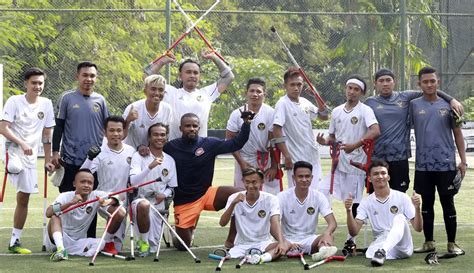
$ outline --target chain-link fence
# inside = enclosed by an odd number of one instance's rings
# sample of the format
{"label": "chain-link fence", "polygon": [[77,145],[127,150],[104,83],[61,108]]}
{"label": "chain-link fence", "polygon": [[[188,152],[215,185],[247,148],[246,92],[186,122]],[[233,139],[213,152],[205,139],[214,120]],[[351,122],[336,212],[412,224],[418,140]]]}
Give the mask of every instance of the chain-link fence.
{"label": "chain-link fence", "polygon": [[[329,105],[335,106],[344,102],[343,80],[350,74],[359,73],[371,84],[375,70],[387,66],[395,71],[400,89],[416,88],[416,74],[419,68],[428,64],[437,68],[442,81],[442,89],[462,100],[473,96],[474,76],[473,48],[474,42],[474,8],[470,0],[410,1],[357,0],[337,1],[301,0],[297,1],[269,0],[241,0],[237,1],[223,1],[198,24],[203,34],[232,66],[236,77],[231,87],[213,107],[209,128],[223,128],[231,111],[243,103],[243,94],[248,78],[258,76],[265,78],[268,86],[268,104],[273,105],[282,94],[282,77],[286,68],[291,65],[290,59],[270,27],[274,26],[298,62]],[[142,68],[165,50],[168,42],[172,42],[183,34],[189,23],[171,2],[171,10],[167,10],[165,1],[70,1],[62,0],[20,1],[0,1],[0,61],[4,66],[4,99],[23,90],[21,72],[32,65],[44,68],[48,75],[45,95],[56,102],[61,92],[76,87],[75,74],[77,62],[89,60],[99,64],[99,74],[96,91],[105,96],[112,113],[120,115],[129,103],[142,97]],[[179,61],[189,57],[200,59],[203,64],[201,86],[214,81],[218,78],[217,68],[200,57],[200,52],[208,48],[194,30],[173,51]],[[215,0],[183,1],[182,6],[193,20],[197,20]],[[170,82],[177,83],[177,65],[171,65]],[[168,22],[171,30],[170,41],[165,33]]]}

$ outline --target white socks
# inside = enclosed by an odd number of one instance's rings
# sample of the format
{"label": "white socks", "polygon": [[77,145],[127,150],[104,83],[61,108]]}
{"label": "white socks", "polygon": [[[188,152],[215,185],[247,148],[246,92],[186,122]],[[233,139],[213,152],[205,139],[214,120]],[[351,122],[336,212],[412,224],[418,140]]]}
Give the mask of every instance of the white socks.
{"label": "white socks", "polygon": [[22,230],[23,229],[19,229],[13,228],[12,231],[12,236],[10,242],[10,246],[13,246],[18,238],[18,240],[19,240],[21,236]]}
{"label": "white socks", "polygon": [[53,238],[53,239],[58,250],[60,250],[64,249],[63,239],[62,232],[55,232],[52,234]]}

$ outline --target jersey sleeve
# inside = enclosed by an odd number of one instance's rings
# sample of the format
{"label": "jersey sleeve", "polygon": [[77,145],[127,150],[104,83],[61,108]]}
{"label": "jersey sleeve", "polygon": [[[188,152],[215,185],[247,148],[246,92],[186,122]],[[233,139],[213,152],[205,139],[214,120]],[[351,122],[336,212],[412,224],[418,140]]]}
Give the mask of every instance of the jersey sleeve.
{"label": "jersey sleeve", "polygon": [[13,100],[14,97],[10,97],[6,102],[3,108],[2,119],[11,123],[13,122],[15,118],[17,105]]}
{"label": "jersey sleeve", "polygon": [[285,209],[284,205],[286,201],[287,202],[285,194],[285,191],[278,193],[276,196],[278,203],[278,204],[280,208],[280,215],[282,219],[284,216]]}
{"label": "jersey sleeve", "polygon": [[319,210],[320,215],[323,217],[325,217],[331,214],[333,214],[333,212],[330,205],[328,201],[324,195],[318,192]]}
{"label": "jersey sleeve", "polygon": [[367,107],[364,107],[364,114],[365,124],[367,128],[375,124],[378,124],[378,122],[376,118],[373,110],[369,106],[365,106]]}
{"label": "jersey sleeve", "polygon": [[68,97],[69,91],[67,91],[63,93],[57,104],[56,114],[55,118],[66,120],[67,116],[67,109],[69,101]]}
{"label": "jersey sleeve", "polygon": [[[238,196],[239,192],[235,193],[230,196],[229,197],[226,204],[224,211],[227,211],[235,198]],[[232,212],[232,216],[234,216],[234,212]],[[235,206],[234,209],[235,212],[235,208],[238,206]]]}
{"label": "jersey sleeve", "polygon": [[130,177],[138,174],[141,173],[141,163],[142,159],[141,155],[137,152],[133,154],[132,157],[130,165]]}
{"label": "jersey sleeve", "polygon": [[46,128],[50,128],[55,126],[54,110],[52,102],[48,99],[47,101],[46,108],[45,122],[44,127]]}
{"label": "jersey sleeve", "polygon": [[409,220],[411,220],[415,218],[415,214],[416,214],[415,208],[410,198],[410,197],[405,194],[404,195],[404,206],[405,208],[404,213],[405,217]]}
{"label": "jersey sleeve", "polygon": [[274,215],[281,215],[281,212],[279,203],[278,198],[272,195],[271,197],[270,195],[270,217]]}
{"label": "jersey sleeve", "polygon": [[[65,192],[60,194],[56,197],[56,198],[53,203],[54,204],[58,203],[59,204],[65,204],[73,199],[68,196],[70,195],[69,192]],[[73,194],[72,196],[74,196]]]}
{"label": "jersey sleeve", "polygon": [[358,219],[364,222],[365,224],[368,217],[369,213],[367,210],[367,202],[363,202],[369,199],[366,199],[362,201],[357,209],[357,214],[355,218],[356,219]]}
{"label": "jersey sleeve", "polygon": [[103,96],[101,101],[102,107],[102,113],[103,119],[103,123],[104,125],[106,120],[109,116],[109,111],[104,97]]}
{"label": "jersey sleeve", "polygon": [[276,125],[283,127],[286,121],[285,110],[284,104],[283,101],[280,101],[276,104],[274,114],[273,124]]}
{"label": "jersey sleeve", "polygon": [[220,96],[220,92],[218,90],[217,86],[217,82],[216,82],[212,84],[208,86],[207,86],[202,89],[204,92],[209,98],[211,102],[213,102]]}
{"label": "jersey sleeve", "polygon": [[121,116],[125,119],[126,119],[130,111],[131,107],[132,104],[129,104],[125,109],[123,115]]}
{"label": "jersey sleeve", "polygon": [[331,116],[329,127],[328,133],[331,134],[336,134],[336,127],[335,122],[336,124],[335,120],[337,115],[337,110],[333,111],[333,112]]}
{"label": "jersey sleeve", "polygon": [[414,90],[408,90],[406,91],[402,91],[400,95],[404,97],[407,101],[410,101],[417,98],[421,97],[423,95],[422,91]]}
{"label": "jersey sleeve", "polygon": [[239,110],[234,110],[231,114],[227,123],[226,130],[236,133],[240,131],[241,123],[237,122],[240,120],[242,121],[242,120],[238,114],[239,114]]}
{"label": "jersey sleeve", "polygon": [[170,179],[167,186],[173,188],[177,187],[178,186],[177,177],[176,165],[174,160],[171,156],[169,157],[171,164],[172,167]]}
{"label": "jersey sleeve", "polygon": [[165,89],[165,94],[163,98],[163,101],[168,103],[172,105],[173,105],[174,97],[176,96],[177,90],[178,89],[173,86],[168,84],[166,84]]}
{"label": "jersey sleeve", "polygon": [[319,108],[310,102],[308,100],[308,103],[310,111],[309,110],[310,114],[310,118],[311,120],[315,120],[318,119],[319,115],[318,117]]}

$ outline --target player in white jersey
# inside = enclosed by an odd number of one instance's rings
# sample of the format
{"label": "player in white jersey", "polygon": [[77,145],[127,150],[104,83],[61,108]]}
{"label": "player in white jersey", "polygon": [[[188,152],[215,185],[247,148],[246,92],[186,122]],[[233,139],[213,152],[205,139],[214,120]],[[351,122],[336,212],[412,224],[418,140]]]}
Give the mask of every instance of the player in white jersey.
{"label": "player in white jersey", "polygon": [[[311,254],[319,251],[326,252],[326,256],[322,256],[319,258],[326,258],[335,254],[337,248],[333,246],[334,242],[334,232],[337,226],[336,221],[329,203],[323,194],[314,189],[310,188],[312,180],[312,166],[309,162],[299,161],[294,163],[294,175],[295,187],[290,188],[282,192],[277,195],[281,212],[281,221],[282,231],[285,239],[292,243],[294,248],[298,248],[302,253]],[[327,224],[326,230],[322,234],[317,234],[318,220],[319,214],[323,217]]]}
{"label": "player in white jersey", "polygon": [[[107,144],[102,146],[102,150],[97,147],[92,147],[88,152],[88,156],[80,169],[88,169],[93,173],[97,173],[98,185],[96,190],[108,192],[115,192],[127,188],[130,168],[130,164],[132,156],[135,152],[134,148],[122,142],[123,134],[125,126],[125,120],[119,116],[109,116],[105,122],[105,136],[107,140]],[[125,234],[126,222],[124,221],[120,228],[114,236],[105,238],[106,243],[104,249],[108,252],[116,255],[121,248]],[[123,202],[125,199],[125,194],[120,198]]]}
{"label": "player in white jersey", "polygon": [[298,69],[294,67],[290,67],[284,75],[284,86],[286,91],[286,95],[279,99],[275,107],[275,112],[273,133],[274,137],[273,141],[277,146],[285,158],[285,168],[287,172],[288,186],[293,188],[294,184],[292,177],[293,162],[300,161],[305,161],[310,162],[313,166],[313,181],[311,185],[314,188],[318,188],[321,174],[321,167],[320,163],[319,152],[312,129],[311,121],[317,119],[328,120],[328,112],[324,105],[320,104],[317,107],[306,99],[300,96],[303,89],[304,82],[303,77]]}
{"label": "player in white jersey", "polygon": [[[207,129],[210,111],[212,103],[224,92],[234,79],[234,75],[229,67],[212,52],[207,52],[202,54],[203,58],[213,61],[218,68],[220,73],[220,77],[218,81],[208,86],[202,88],[198,88],[201,75],[200,65],[191,59],[187,59],[180,64],[179,69],[179,77],[182,82],[182,88],[176,88],[170,85],[166,85],[165,92],[164,101],[170,104],[173,110],[173,117],[170,126],[170,140],[181,137],[181,132],[179,128],[182,115],[189,113],[194,113],[200,118],[200,128],[199,134],[202,138],[207,136]],[[169,54],[160,59],[157,63],[152,66],[150,73],[157,73],[165,65],[176,61],[175,57],[171,54]]]}
{"label": "player in white jersey", "polygon": [[[280,210],[277,197],[273,195],[259,190],[263,182],[264,176],[263,172],[257,168],[250,168],[243,170],[242,174],[246,191],[238,192],[229,196],[225,209],[225,211],[221,217],[219,224],[225,227],[230,221],[233,216],[235,219],[237,233],[234,245],[229,252],[231,258],[237,258],[245,256],[248,250],[254,248],[258,249],[265,254],[260,255],[254,254],[248,262],[255,264],[269,262],[278,258],[288,250],[289,244],[284,238],[281,231],[280,223]],[[277,241],[275,243],[271,238],[272,234]]]}
{"label": "player in white jersey", "polygon": [[[107,207],[108,213],[113,214],[118,207],[119,203],[118,199],[112,198],[106,200],[107,193],[100,191],[92,191],[94,179],[92,173],[87,169],[80,169],[76,175],[73,184],[76,190],[62,193],[57,197],[54,203],[47,208],[46,215],[50,220],[48,227],[48,233],[51,240],[47,240],[47,250],[52,250],[56,249],[51,256],[51,261],[57,261],[66,260],[69,254],[83,256],[92,256],[95,252],[97,248],[103,248],[103,244],[99,246],[100,239],[96,238],[87,238],[87,231],[100,207]],[[107,231],[107,236],[111,236],[118,230],[125,215],[125,209],[120,208],[120,211],[116,213]],[[64,214],[59,214],[68,208],[81,202],[85,202],[98,197],[102,198],[97,202],[91,203],[85,206],[77,208]]]}
{"label": "player in white jersey", "polygon": [[36,167],[39,142],[42,141],[44,149],[45,161],[45,167],[51,171],[55,168],[50,164],[51,154],[51,135],[52,129],[55,125],[52,102],[46,98],[40,97],[43,90],[46,76],[44,72],[38,68],[29,68],[24,75],[24,83],[26,90],[26,94],[16,95],[9,98],[5,104],[2,117],[0,123],[0,133],[7,139],[6,146],[9,159],[7,165],[7,169],[11,182],[15,187],[17,192],[16,197],[17,202],[14,215],[12,234],[8,249],[11,253],[24,254],[31,254],[31,250],[21,247],[20,238],[25,223],[27,218],[29,198],[31,193],[38,193],[38,180]]}
{"label": "player in white jersey", "polygon": [[138,198],[132,202],[133,215],[137,224],[137,229],[140,239],[137,243],[141,256],[146,256],[150,252],[156,252],[161,237],[163,225],[161,218],[157,215],[155,210],[150,210],[151,205],[160,211],[164,211],[166,199],[173,196],[173,188],[177,187],[177,176],[175,162],[171,156],[163,152],[163,146],[166,144],[168,135],[168,127],[160,122],[149,127],[148,133],[149,147],[150,153],[143,157],[136,152],[132,158],[130,174],[130,180],[132,185],[151,180],[161,178],[161,181],[141,187],[138,192]]}
{"label": "player in white jersey", "polygon": [[166,79],[160,75],[150,75],[144,79],[144,93],[147,99],[141,99],[127,106],[123,114],[123,117],[126,121],[124,136],[125,137],[125,143],[139,150],[143,154],[142,149],[145,149],[148,145],[148,135],[147,137],[148,128],[152,125],[159,122],[168,125],[170,124],[172,117],[172,112],[171,105],[163,101],[166,83]]}
{"label": "player in white jersey", "polygon": [[[359,99],[366,93],[366,83],[361,77],[354,75],[349,77],[345,85],[346,103],[335,108],[332,113],[328,138],[324,138],[324,134],[318,134],[317,139],[318,143],[322,145],[328,145],[332,142],[341,142],[341,148],[339,160],[334,176],[334,189],[333,196],[340,201],[347,199],[349,193],[353,193],[354,203],[360,203],[362,198],[366,175],[364,171],[357,168],[351,165],[350,161],[365,163],[367,158],[366,154],[363,150],[363,139],[374,139],[380,135],[380,129],[373,110],[368,106],[362,103]],[[320,190],[327,198],[330,203],[330,192],[331,174],[329,174],[321,185]]]}
{"label": "player in white jersey", "polygon": [[347,223],[349,232],[352,236],[356,236],[366,221],[370,220],[374,236],[374,240],[366,251],[366,257],[371,259],[372,265],[377,266],[383,265],[386,259],[400,259],[407,258],[413,254],[413,244],[411,232],[407,220],[409,220],[415,231],[421,232],[423,228],[423,223],[420,206],[422,197],[414,192],[411,198],[404,193],[391,189],[389,185],[388,164],[384,161],[378,160],[374,160],[369,167],[369,177],[374,189],[374,193],[363,199],[360,205],[357,209],[357,215],[354,220],[352,209],[352,204],[353,200],[351,194],[345,201],[345,205],[347,217]]}
{"label": "player in white jersey", "polygon": [[273,157],[272,151],[268,151],[269,145],[269,139],[273,138],[272,130],[274,109],[268,105],[264,103],[266,92],[266,84],[264,80],[259,78],[252,78],[248,80],[246,93],[247,99],[246,105],[234,110],[231,114],[227,123],[226,134],[226,139],[231,139],[237,135],[243,123],[241,116],[242,111],[250,110],[256,114],[251,125],[251,129],[249,139],[241,150],[234,152],[233,155],[236,160],[235,164],[234,179],[234,186],[243,189],[242,170],[251,167],[256,167],[265,172],[265,179],[262,187],[263,191],[275,194],[280,191],[279,181],[275,177],[277,173],[277,167]]}

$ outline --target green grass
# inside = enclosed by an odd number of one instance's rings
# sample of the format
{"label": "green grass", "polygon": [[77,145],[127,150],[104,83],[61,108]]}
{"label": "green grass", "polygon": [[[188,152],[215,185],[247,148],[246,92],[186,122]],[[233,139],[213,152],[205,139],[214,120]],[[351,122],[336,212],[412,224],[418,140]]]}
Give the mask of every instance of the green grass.
{"label": "green grass", "polygon": [[[153,262],[153,257],[139,258],[134,261],[123,261],[105,257],[98,257],[94,267],[88,266],[89,258],[71,257],[69,261],[54,263],[50,262],[48,256],[41,252],[42,236],[42,196],[43,186],[40,182],[40,190],[41,194],[33,195],[30,201],[30,212],[22,238],[23,245],[32,249],[35,255],[31,256],[6,256],[12,223],[13,212],[15,205],[15,193],[12,185],[8,183],[3,207],[0,211],[0,272],[44,272],[67,271],[73,269],[77,272],[148,272],[160,270],[162,272],[213,272],[218,262],[207,259],[207,254],[211,252],[214,248],[202,248],[205,246],[221,245],[227,234],[227,228],[218,227],[218,222],[221,212],[204,212],[199,222],[195,242],[201,248],[193,249],[194,253],[202,260],[202,264],[195,264],[188,252],[179,252],[172,249],[162,248],[159,263]],[[358,272],[376,271],[381,272],[423,272],[427,271],[448,272],[474,272],[474,261],[471,254],[474,250],[474,216],[472,212],[470,199],[474,197],[474,175],[468,172],[461,191],[456,197],[458,224],[457,242],[464,248],[467,254],[458,258],[447,260],[441,260],[441,264],[437,266],[427,266],[424,261],[425,254],[416,254],[407,260],[388,261],[382,268],[372,268],[367,260],[363,257],[352,257],[343,262],[333,262],[311,270],[321,272],[339,272],[343,271]],[[236,260],[229,261],[224,264],[223,271],[244,272],[294,272],[303,270],[298,260],[281,259],[280,261],[257,266],[246,265],[240,270],[235,269]],[[231,185],[233,177],[233,159],[218,159],[215,172],[214,185]],[[334,201],[333,207],[339,226],[336,232],[336,245],[340,248],[345,240],[347,230],[345,224],[345,214],[342,202]],[[446,245],[446,239],[439,202],[436,202],[435,235],[440,251],[445,251]],[[57,188],[50,186],[48,192],[48,201],[52,202],[57,194]],[[419,246],[423,240],[423,233],[414,233],[415,246]],[[323,169],[325,173],[329,170],[329,160],[323,160]],[[99,221],[99,235],[103,230],[104,221]],[[359,246],[363,244],[364,237],[361,233],[358,239]],[[307,257],[307,262],[311,263],[311,258]],[[126,242],[127,250],[130,245]]]}

